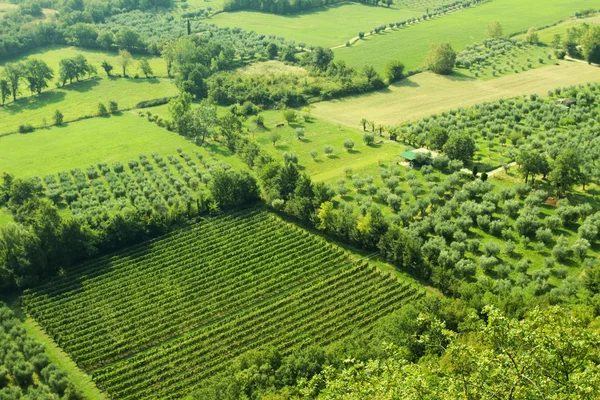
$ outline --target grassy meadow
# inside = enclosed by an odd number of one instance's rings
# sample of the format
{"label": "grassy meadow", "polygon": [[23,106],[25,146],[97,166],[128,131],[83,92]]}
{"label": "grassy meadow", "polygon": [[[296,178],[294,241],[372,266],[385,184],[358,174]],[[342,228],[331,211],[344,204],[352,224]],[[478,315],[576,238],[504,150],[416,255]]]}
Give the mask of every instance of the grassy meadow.
{"label": "grassy meadow", "polygon": [[346,61],[350,65],[359,68],[369,64],[381,71],[386,62],[391,59],[401,60],[409,70],[422,66],[431,43],[450,42],[455,50],[460,51],[467,45],[480,41],[485,38],[485,27],[494,21],[500,22],[504,29],[504,35],[523,31],[533,26],[544,26],[573,15],[575,11],[597,6],[598,2],[594,0],[494,0],[488,3],[405,28],[396,29],[368,37],[351,46],[335,49],[336,58]]}
{"label": "grassy meadow", "polygon": [[112,78],[110,79],[93,79],[71,84],[64,87],[45,91],[41,95],[18,99],[17,103],[9,103],[5,106],[0,108],[0,134],[15,132],[21,124],[27,123],[36,127],[40,127],[54,123],[54,114],[57,109],[63,113],[65,121],[71,120],[87,116],[97,115],[99,102],[103,102],[107,107],[110,100],[117,101],[119,109],[133,108],[139,101],[175,95],[179,92],[170,80],[157,78],[147,79],[134,79]]}
{"label": "grassy meadow", "polygon": [[239,27],[243,29],[270,35],[282,36],[286,39],[311,45],[327,47],[342,45],[348,40],[357,36],[359,31],[367,32],[377,26],[421,15],[421,12],[403,9],[378,7],[354,3],[343,3],[307,11],[299,14],[281,15],[244,11],[219,14],[207,21],[220,26]]}
{"label": "grassy meadow", "polygon": [[[276,125],[284,123],[285,121],[280,111],[266,111],[261,114],[265,119],[265,129],[251,128],[251,136],[270,153],[277,159],[282,159],[284,152],[294,152],[298,157],[299,164],[316,180],[325,180],[325,176],[343,174],[344,168],[349,165],[366,165],[392,157],[404,151],[404,147],[394,142],[387,141],[370,146],[365,145],[362,139],[363,134],[362,129],[355,129],[329,123],[312,117],[307,122],[300,118],[296,122],[277,129]],[[348,139],[354,140],[354,148],[348,152],[344,147],[343,142]],[[333,155],[324,154],[323,147],[330,144],[334,149]],[[300,141],[296,136],[296,131],[299,127],[304,130],[304,136]],[[275,133],[281,136],[274,146],[270,136]],[[310,153],[315,150],[319,155],[313,159]],[[376,142],[383,139],[376,135]],[[254,125],[250,121],[248,125]]]}
{"label": "grassy meadow", "polygon": [[545,95],[549,90],[560,87],[600,81],[600,68],[591,66],[581,62],[561,61],[558,66],[553,65],[495,79],[484,81],[462,76],[440,76],[428,72],[415,75],[381,91],[339,100],[317,103],[313,105],[313,114],[320,118],[353,127],[358,127],[360,119],[366,118],[381,124],[396,124],[459,107],[463,107],[483,102],[535,93]]}
{"label": "grassy meadow", "polygon": [[[200,148],[177,134],[166,130],[131,113],[127,112],[121,115],[83,120],[62,126],[39,130],[28,134],[16,134],[0,138],[0,171],[8,171],[20,177],[40,176],[74,168],[84,168],[91,164],[102,162],[110,163],[117,161],[124,163],[142,153],[149,155],[153,152],[172,154],[179,147],[190,153],[197,151],[205,153],[207,157],[217,157],[235,167],[242,167],[242,162],[236,157],[231,155],[225,148],[215,145],[207,150]],[[0,222],[4,218],[0,211]]]}

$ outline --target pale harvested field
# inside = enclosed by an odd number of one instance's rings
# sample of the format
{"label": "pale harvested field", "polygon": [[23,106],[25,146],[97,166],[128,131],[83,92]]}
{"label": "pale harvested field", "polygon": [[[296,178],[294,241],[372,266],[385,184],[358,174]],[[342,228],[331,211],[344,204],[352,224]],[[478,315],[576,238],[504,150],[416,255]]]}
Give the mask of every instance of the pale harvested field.
{"label": "pale harvested field", "polygon": [[313,104],[313,114],[320,118],[356,128],[363,117],[380,124],[393,125],[456,108],[474,105],[478,103],[531,94],[546,95],[549,90],[560,87],[600,81],[600,68],[587,65],[586,63],[564,61],[559,64],[487,81],[456,77],[439,76],[428,72],[416,75],[382,91],[338,100]]}

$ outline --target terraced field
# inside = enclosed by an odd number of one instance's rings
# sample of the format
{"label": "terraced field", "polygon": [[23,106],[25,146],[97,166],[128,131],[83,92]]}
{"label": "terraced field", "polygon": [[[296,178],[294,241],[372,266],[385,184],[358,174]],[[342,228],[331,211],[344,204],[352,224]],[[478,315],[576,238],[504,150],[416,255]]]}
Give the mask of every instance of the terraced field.
{"label": "terraced field", "polygon": [[403,304],[422,295],[416,289],[363,263],[355,262],[344,252],[264,211],[249,210],[238,213],[209,219],[145,244],[81,265],[78,269],[25,294],[22,300],[27,312],[42,325],[77,363],[94,377],[95,382],[113,398],[126,399],[182,398],[204,380],[225,367],[228,361],[248,350],[269,344],[287,353],[309,343],[328,343],[341,338],[356,329],[368,330],[371,322]]}

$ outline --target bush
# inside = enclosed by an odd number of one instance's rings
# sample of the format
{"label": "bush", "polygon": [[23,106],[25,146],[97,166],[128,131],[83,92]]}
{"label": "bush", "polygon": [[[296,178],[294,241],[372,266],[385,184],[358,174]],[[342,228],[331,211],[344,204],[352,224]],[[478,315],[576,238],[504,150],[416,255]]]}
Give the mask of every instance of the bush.
{"label": "bush", "polygon": [[98,106],[98,115],[101,116],[105,116],[109,115],[109,113],[107,109],[103,103],[99,103]]}
{"label": "bush", "polygon": [[323,149],[324,154],[328,155],[329,156],[333,154],[334,150],[333,146],[329,145],[325,145]]}
{"label": "bush", "polygon": [[59,126],[62,125],[64,121],[64,117],[61,111],[60,110],[56,110],[54,114],[54,118],[55,124]]}
{"label": "bush", "polygon": [[355,143],[354,142],[352,139],[347,139],[343,141],[343,145],[346,150],[349,151],[353,149]]}
{"label": "bush", "polygon": [[374,133],[371,132],[367,132],[363,134],[363,139],[364,143],[368,146],[373,144],[375,139]]}
{"label": "bush", "polygon": [[144,108],[153,107],[155,106],[167,104],[170,100],[176,97],[177,96],[171,96],[169,97],[165,97],[147,100],[142,101],[136,104],[135,108]]}
{"label": "bush", "polygon": [[114,101],[110,100],[112,101],[109,101],[109,110],[111,114],[114,114],[118,112],[118,103]]}
{"label": "bush", "polygon": [[23,125],[19,125],[18,130],[19,133],[29,133],[34,131],[35,130],[34,127],[30,124],[21,124]]}

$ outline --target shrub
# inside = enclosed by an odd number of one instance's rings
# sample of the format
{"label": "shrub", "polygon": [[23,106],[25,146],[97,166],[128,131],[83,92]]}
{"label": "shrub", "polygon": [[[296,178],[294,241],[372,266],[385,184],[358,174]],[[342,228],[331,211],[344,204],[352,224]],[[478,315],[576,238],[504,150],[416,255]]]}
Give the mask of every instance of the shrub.
{"label": "shrub", "polygon": [[23,125],[19,125],[18,130],[19,133],[29,133],[34,131],[35,130],[34,127],[30,124],[21,124]]}
{"label": "shrub", "polygon": [[333,146],[329,145],[325,145],[323,149],[324,154],[328,155],[329,156],[333,154],[334,153],[334,149]]}
{"label": "shrub", "polygon": [[313,149],[310,153],[310,155],[314,161],[317,158],[318,154],[318,152],[314,150]]}
{"label": "shrub", "polygon": [[99,103],[98,106],[98,115],[101,116],[105,116],[109,115],[109,113],[107,109],[103,103]]}
{"label": "shrub", "polygon": [[110,100],[112,101],[109,101],[109,110],[111,114],[114,114],[118,112],[118,103],[114,101]]}
{"label": "shrub", "polygon": [[54,118],[55,124],[59,126],[62,125],[64,121],[64,117],[61,111],[60,110],[56,110],[54,114]]}
{"label": "shrub", "polygon": [[343,145],[346,150],[349,151],[353,149],[354,145],[354,141],[351,139],[347,139],[343,141]]}
{"label": "shrub", "polygon": [[374,133],[370,132],[365,132],[363,135],[363,139],[364,143],[368,146],[373,144],[375,139]]}

